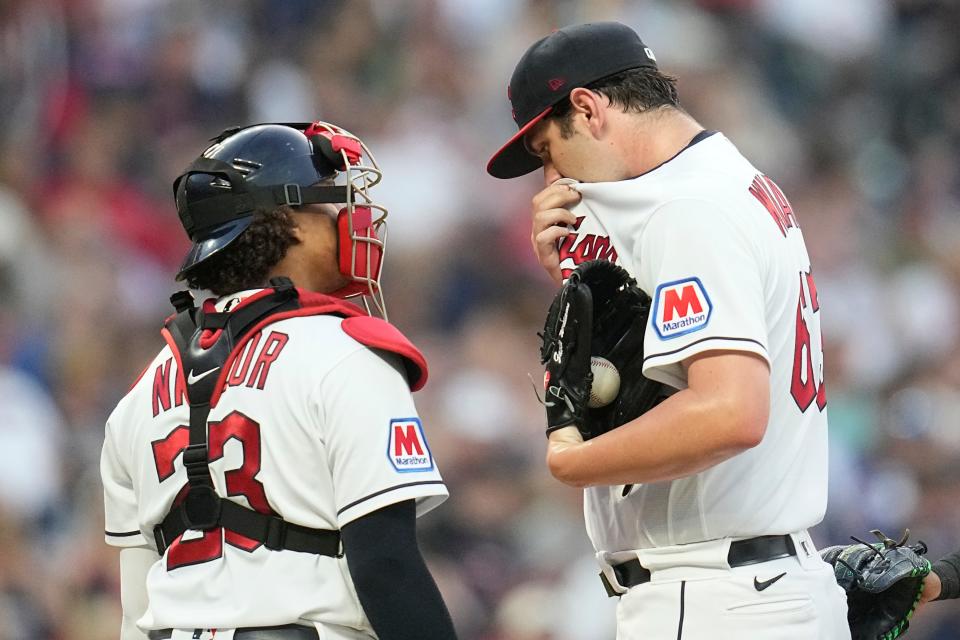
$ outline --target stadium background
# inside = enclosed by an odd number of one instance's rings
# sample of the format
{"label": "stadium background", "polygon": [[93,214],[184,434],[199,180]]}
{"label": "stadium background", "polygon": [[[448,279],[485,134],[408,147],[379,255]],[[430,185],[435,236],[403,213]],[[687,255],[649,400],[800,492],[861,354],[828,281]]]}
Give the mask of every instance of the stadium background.
{"label": "stadium background", "polygon": [[[432,382],[417,398],[453,499],[423,520],[423,545],[464,640],[598,640],[613,637],[613,604],[603,596],[582,526],[578,493],[551,480],[543,465],[542,415],[526,376],[539,377],[536,334],[552,288],[528,249],[528,204],[540,177],[501,183],[483,172],[489,153],[513,130],[504,85],[526,45],[556,26],[592,19],[621,19],[639,30],[667,71],[679,76],[682,104],[707,127],[722,130],[789,193],[808,241],[823,305],[832,450],[831,500],[826,522],[814,532],[821,545],[878,527],[893,533],[908,525],[938,556],[960,543],[960,191],[960,52],[958,4],[950,0],[711,0],[660,2],[529,0],[213,0],[4,0],[0,2],[0,501],[0,639],[115,639],[119,617],[117,553],[103,544],[98,459],[104,418],[160,344],[157,331],[185,244],[172,207],[170,181],[223,126],[249,122],[327,118],[364,137],[387,175],[377,195],[391,209],[385,285],[392,320],[421,344],[432,364]],[[911,639],[944,640],[960,637],[960,614],[955,603],[937,603],[918,618]]]}

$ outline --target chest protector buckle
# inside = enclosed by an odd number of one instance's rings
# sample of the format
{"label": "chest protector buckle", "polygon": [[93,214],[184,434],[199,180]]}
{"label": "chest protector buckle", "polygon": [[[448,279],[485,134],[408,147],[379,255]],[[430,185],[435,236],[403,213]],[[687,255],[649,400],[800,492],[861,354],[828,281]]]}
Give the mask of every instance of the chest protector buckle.
{"label": "chest protector buckle", "polygon": [[190,529],[207,531],[214,528],[219,524],[221,508],[221,500],[212,487],[201,485],[190,489],[183,502],[183,524]]}

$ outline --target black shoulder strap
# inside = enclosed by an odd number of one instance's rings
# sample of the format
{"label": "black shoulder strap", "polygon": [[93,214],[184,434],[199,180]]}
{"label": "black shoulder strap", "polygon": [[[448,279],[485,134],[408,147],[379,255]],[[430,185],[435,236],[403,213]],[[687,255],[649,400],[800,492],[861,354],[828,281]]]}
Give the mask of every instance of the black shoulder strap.
{"label": "black shoulder strap", "polygon": [[[272,279],[273,292],[229,313],[205,313],[185,303],[183,298],[171,299],[179,312],[165,324],[178,354],[186,386],[188,403],[190,408],[189,443],[183,455],[189,489],[183,501],[174,507],[154,530],[158,551],[162,555],[167,547],[187,529],[202,530],[223,527],[263,543],[270,549],[286,549],[331,556],[339,555],[340,540],[338,531],[313,529],[287,522],[276,516],[261,513],[220,497],[215,492],[209,470],[207,423],[211,400],[224,365],[233,350],[253,327],[274,314],[299,308],[298,293],[288,278]],[[221,330],[220,334],[212,345],[200,346],[203,330]]]}

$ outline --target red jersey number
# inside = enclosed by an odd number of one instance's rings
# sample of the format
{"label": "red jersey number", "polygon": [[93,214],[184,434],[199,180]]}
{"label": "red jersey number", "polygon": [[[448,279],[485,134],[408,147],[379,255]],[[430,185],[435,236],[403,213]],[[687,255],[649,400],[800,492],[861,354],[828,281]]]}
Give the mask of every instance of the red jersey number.
{"label": "red jersey number", "polygon": [[[242,496],[246,499],[250,507],[262,513],[275,514],[268,502],[263,485],[256,477],[261,468],[261,441],[259,424],[244,414],[234,411],[218,422],[210,422],[208,432],[209,461],[213,462],[223,457],[226,443],[235,438],[241,445],[243,457],[241,467],[225,472],[224,478],[228,496]],[[260,542],[245,537],[232,531],[223,532],[221,527],[204,532],[201,537],[189,540],[178,538],[169,545],[167,556],[167,569],[172,570],[184,566],[207,562],[221,557],[223,541],[235,547],[251,552],[260,546]],[[174,475],[174,460],[186,449],[189,439],[189,428],[181,424],[165,438],[152,443],[154,458],[159,480],[163,482]],[[177,504],[185,497],[188,488],[185,483],[173,503]]]}
{"label": "red jersey number", "polygon": [[[826,398],[823,371],[822,338],[817,324],[816,336],[811,334],[809,327],[813,322],[814,316],[819,310],[819,303],[812,273],[800,272],[800,291],[796,315],[795,349],[791,387],[791,394],[801,412],[806,412],[815,399],[820,412],[826,407]],[[818,369],[814,370],[814,353],[817,354]]]}

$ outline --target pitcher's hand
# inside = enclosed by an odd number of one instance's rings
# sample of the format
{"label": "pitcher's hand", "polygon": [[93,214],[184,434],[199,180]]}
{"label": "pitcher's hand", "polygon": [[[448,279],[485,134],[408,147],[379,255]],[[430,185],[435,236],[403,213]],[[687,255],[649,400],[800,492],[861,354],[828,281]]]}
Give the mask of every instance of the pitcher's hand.
{"label": "pitcher's hand", "polygon": [[545,188],[532,199],[532,226],[531,241],[537,260],[558,284],[562,283],[558,245],[558,241],[571,233],[568,227],[575,224],[577,218],[567,209],[579,202],[581,195],[569,185],[555,183]]}

